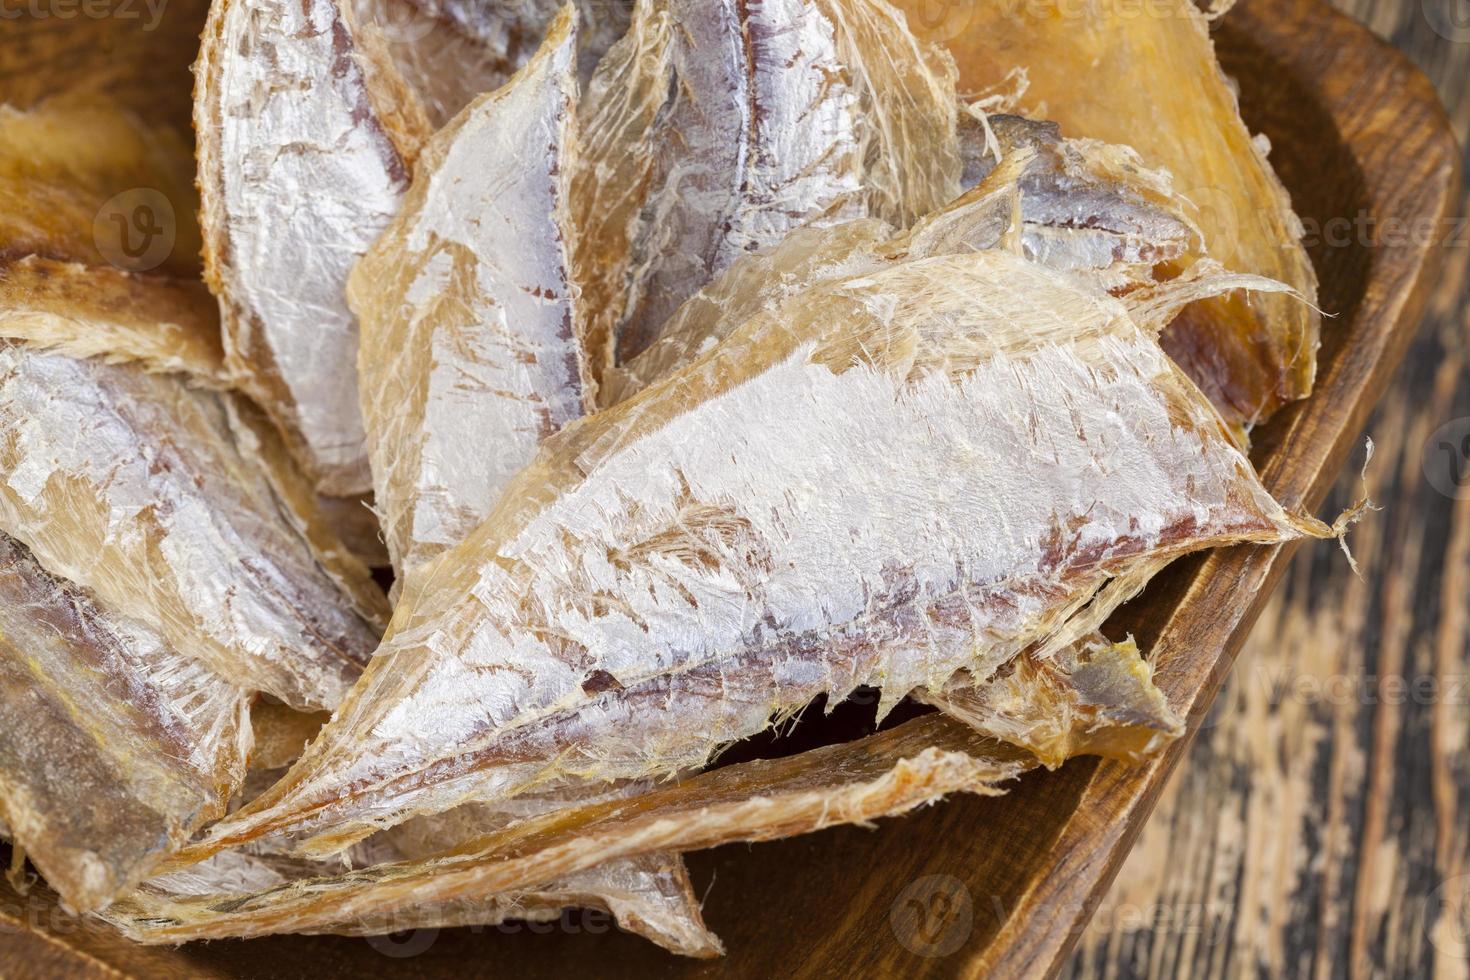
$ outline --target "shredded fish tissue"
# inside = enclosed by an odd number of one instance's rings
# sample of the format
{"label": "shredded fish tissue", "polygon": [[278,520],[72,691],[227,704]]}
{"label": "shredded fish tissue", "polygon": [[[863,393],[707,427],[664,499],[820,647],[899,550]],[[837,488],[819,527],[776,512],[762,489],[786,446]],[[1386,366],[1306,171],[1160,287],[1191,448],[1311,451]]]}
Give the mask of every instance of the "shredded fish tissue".
{"label": "shredded fish tissue", "polygon": [[[1088,754],[1137,764],[1182,736],[1185,723],[1154,680],[1154,655],[1108,623],[1174,559],[1215,547],[1341,537],[1342,529],[1280,506],[1245,455],[1251,428],[1313,387],[1316,285],[1286,193],[1242,121],[1192,0],[1169,20],[1097,11],[1075,35],[977,4],[971,32],[934,44],[889,0],[651,0],[497,5],[456,0],[213,0],[195,68],[193,139],[86,88],[0,114],[0,836],[11,842],[17,888],[31,866],[67,912],[145,945],[295,933],[357,935],[553,918],[579,906],[684,957],[723,954],[683,859],[687,851],[894,818],[957,793],[1002,796],[1020,774]],[[155,186],[177,203],[172,252],[145,268],[120,264],[93,243],[92,215],[120,189]],[[858,737],[772,758],[724,752],[859,692],[876,692],[876,715]],[[1092,86],[1082,64],[1178,75],[1177,85]],[[1207,184],[1254,217],[1229,241],[1198,193]],[[1029,90],[969,101],[1029,69]]]}

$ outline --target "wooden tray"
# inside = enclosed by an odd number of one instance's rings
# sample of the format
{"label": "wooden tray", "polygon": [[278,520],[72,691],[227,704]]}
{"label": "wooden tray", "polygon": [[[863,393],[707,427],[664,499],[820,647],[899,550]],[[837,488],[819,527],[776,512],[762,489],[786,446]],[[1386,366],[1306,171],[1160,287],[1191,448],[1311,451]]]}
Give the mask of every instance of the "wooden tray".
{"label": "wooden tray", "polygon": [[[1033,773],[1002,799],[959,798],[874,830],[846,828],[773,844],[719,849],[690,856],[696,883],[711,885],[706,917],[731,950],[722,962],[685,962],[608,927],[601,919],[574,913],[550,927],[459,930],[374,940],[300,936],[150,950],[68,920],[43,897],[20,898],[0,884],[0,976],[280,977],[653,976],[1043,976],[1058,970],[1188,746],[1185,739],[1143,767],[1077,759],[1056,773]],[[1224,67],[1240,81],[1243,114],[1274,146],[1272,158],[1303,217],[1319,221],[1365,214],[1377,222],[1446,222],[1458,181],[1459,154],[1434,90],[1405,57],[1319,0],[1244,0],[1219,26],[1217,40]],[[1360,438],[1360,431],[1406,348],[1440,259],[1437,246],[1394,242],[1316,248],[1322,307],[1337,316],[1325,324],[1318,391],[1257,433],[1255,459],[1269,488],[1287,506],[1317,507]],[[1293,549],[1243,547],[1182,561],[1119,615],[1159,663],[1158,680],[1174,705],[1196,723],[1204,716]],[[177,78],[178,92],[187,91],[181,66],[107,27],[55,20],[15,26],[0,47],[0,96],[24,103],[47,91],[54,72],[96,61],[83,30],[114,32],[106,46],[118,93],[133,95],[121,58],[151,78],[135,85],[139,108],[179,120],[188,103],[154,99],[151,77]],[[872,711],[851,705],[797,736],[800,744],[861,727]],[[200,3],[182,0],[170,7],[155,44],[197,32]],[[764,752],[791,750],[789,742],[763,745]]]}

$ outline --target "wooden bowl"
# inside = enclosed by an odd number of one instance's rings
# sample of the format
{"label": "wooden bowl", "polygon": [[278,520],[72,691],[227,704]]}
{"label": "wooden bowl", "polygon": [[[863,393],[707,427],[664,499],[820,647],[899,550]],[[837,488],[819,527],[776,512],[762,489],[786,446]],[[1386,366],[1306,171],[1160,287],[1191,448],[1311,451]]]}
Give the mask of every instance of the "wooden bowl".
{"label": "wooden bowl", "polygon": [[[1056,773],[1033,773],[1004,798],[961,798],[873,829],[845,828],[772,844],[726,847],[689,856],[697,884],[709,886],[706,917],[730,949],[721,962],[681,961],[591,915],[570,913],[558,924],[420,933],[374,940],[303,936],[194,945],[177,949],[143,948],[59,914],[42,894],[23,899],[0,886],[0,976],[262,976],[319,978],[378,974],[429,978],[492,974],[518,977],[619,976],[1049,975],[1059,969],[1189,744],[1185,738],[1145,766],[1076,759]],[[1434,90],[1408,59],[1320,0],[1243,0],[1216,31],[1223,66],[1240,82],[1242,110],[1250,127],[1271,137],[1273,161],[1302,216],[1319,222],[1365,214],[1378,222],[1447,221],[1458,178],[1458,150]],[[1320,506],[1409,342],[1441,256],[1436,245],[1393,241],[1314,249],[1326,321],[1317,392],[1256,432],[1255,460],[1270,490],[1288,507]],[[1194,724],[1204,716],[1293,549],[1289,547],[1238,547],[1179,562],[1119,615],[1159,663],[1158,683]],[[196,33],[203,14],[200,0],[175,0],[150,50],[147,38],[80,21],[22,24],[0,49],[0,95],[23,104],[45,93],[60,72],[97,65],[97,48],[81,31],[103,36],[111,89],[162,119],[187,120],[187,82],[176,41]],[[781,752],[863,728],[872,709],[850,704],[789,740],[769,740],[741,752]]]}

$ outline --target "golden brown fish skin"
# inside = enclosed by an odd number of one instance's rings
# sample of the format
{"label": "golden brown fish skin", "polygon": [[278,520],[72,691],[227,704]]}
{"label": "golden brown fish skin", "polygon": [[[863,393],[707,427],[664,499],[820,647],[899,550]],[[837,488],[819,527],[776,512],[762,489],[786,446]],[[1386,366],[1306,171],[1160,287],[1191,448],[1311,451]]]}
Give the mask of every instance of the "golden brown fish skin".
{"label": "golden brown fish skin", "polygon": [[[191,147],[167,127],[148,123],[101,94],[72,94],[51,99],[26,111],[0,106],[0,311],[9,337],[78,355],[138,361],[153,370],[184,370],[202,384],[218,387],[226,383],[219,338],[217,305],[199,280],[199,232],[194,217],[197,207]],[[125,191],[136,197],[117,201]]]}
{"label": "golden brown fish skin", "polygon": [[90,912],[143,879],[206,822],[223,815],[228,800],[241,783],[251,742],[249,694],[172,650],[157,632],[104,611],[87,592],[46,572],[19,542],[0,534],[0,814],[34,863],[71,909]]}
{"label": "golden brown fish skin", "polygon": [[0,267],[0,312],[5,336],[38,349],[53,350],[76,357],[100,357],[114,362],[133,361],[151,370],[188,374],[194,383],[221,389],[229,384],[219,337],[217,305],[199,280],[135,274],[118,269],[50,259],[33,254]]}
{"label": "golden brown fish skin", "polygon": [[541,441],[584,412],[591,398],[577,336],[583,313],[570,267],[574,233],[567,203],[575,160],[576,36],[572,7],[553,23],[545,46],[508,85],[479,98],[427,144],[402,210],[355,268],[348,284],[348,299],[362,326],[358,377],[375,493],[390,557],[398,575],[461,541],[490,512],[507,482],[534,457]]}
{"label": "golden brown fish skin", "polygon": [[350,267],[393,216],[409,180],[408,164],[425,125],[383,51],[357,46],[349,14],[334,1],[220,0],[212,8],[196,70],[195,121],[206,283],[219,299],[227,362],[243,388],[264,407],[285,434],[292,453],[320,491],[343,496],[365,492],[371,484],[356,393],[357,326],[342,295]]}
{"label": "golden brown fish skin", "polygon": [[[1191,0],[1169,0],[1169,7],[1150,16],[1129,16],[1108,5],[1088,6],[1071,15],[1051,3],[1013,4],[966,0],[949,6],[943,19],[924,23],[924,37],[947,45],[959,65],[962,91],[982,91],[999,85],[1014,67],[1026,67],[1028,82],[1022,106],[1043,106],[1067,136],[1093,138],[1134,147],[1148,165],[1169,170],[1179,192],[1199,206],[1198,220],[1211,255],[1233,271],[1262,275],[1288,284],[1310,303],[1316,300],[1317,276],[1301,243],[1302,227],[1277,176],[1239,116],[1236,96],[1216,60],[1205,17]],[[1232,424],[1249,425],[1265,420],[1285,403],[1307,396],[1314,382],[1321,319],[1312,307],[1282,295],[1214,298],[1187,312],[1164,341]],[[918,0],[898,0],[901,8],[918,10]]]}
{"label": "golden brown fish skin", "polygon": [[279,703],[261,697],[251,707],[251,724],[254,735],[254,746],[250,759],[250,769],[255,770],[285,769],[298,758],[307,743],[316,736],[331,716],[326,712],[301,712]]}
{"label": "golden brown fish skin", "polygon": [[957,676],[942,691],[921,693],[919,697],[980,733],[1030,751],[1045,766],[1053,769],[1075,755],[1095,755],[1131,761],[1153,754],[1183,733],[1184,725],[1153,681],[1153,670],[1131,639],[1117,644],[1098,633],[1067,647],[1044,659],[1025,652],[982,684],[965,675]]}
{"label": "golden brown fish skin", "polygon": [[863,823],[904,813],[957,792],[997,795],[1005,783],[1036,764],[1022,752],[977,734],[936,714],[867,738],[778,760],[750,762],[704,773],[634,798],[547,813],[436,856],[376,868],[371,875],[347,874],[296,882],[283,889],[242,884],[228,899],[172,897],[140,889],[107,911],[106,918],[138,941],[157,943],[329,929],[334,923],[359,917],[372,921],[428,903],[449,902],[514,891],[528,881],[570,876],[605,861],[662,851],[699,849],[732,842],[771,840],[845,823]]}
{"label": "golden brown fish skin", "polygon": [[372,829],[476,799],[492,802],[559,779],[632,779],[698,768],[725,743],[754,733],[823,693],[838,699],[859,684],[881,686],[886,706],[918,687],[940,687],[962,668],[983,679],[1029,646],[1080,639],[1166,559],[1232,541],[1279,541],[1327,529],[1284,512],[1266,493],[1207,402],[1159,349],[1151,331],[1208,283],[1171,284],[1128,305],[1006,252],[918,260],[807,292],[750,321],[711,353],[625,403],[565,428],[507,491],[498,509],[465,544],[411,573],[388,636],[351,698],[286,779],[249,809],[215,827],[201,852],[284,831],[311,853],[332,853]]}
{"label": "golden brown fish skin", "polygon": [[[613,914],[621,928],[642,936],[682,956],[711,957],[724,952],[719,939],[705,926],[698,898],[694,895],[682,857],[674,853],[658,852],[608,861],[546,884],[539,884],[503,895],[487,894],[490,914],[480,924],[494,924],[524,909],[544,915],[570,907],[592,908]],[[429,860],[522,821],[561,809],[582,807],[608,800],[635,796],[651,788],[646,785],[575,785],[560,793],[542,797],[526,796],[494,807],[471,803],[440,814],[412,819],[369,839],[367,843],[381,854],[377,864]]]}
{"label": "golden brown fish skin", "polygon": [[144,255],[159,260],[144,270],[158,276],[192,279],[198,277],[200,237],[194,218],[198,198],[194,188],[191,146],[170,128],[149,124],[101,94],[76,94],[53,98],[27,111],[0,105],[0,267],[28,255],[105,269],[130,258],[119,251],[102,252],[98,243],[110,244],[110,227],[96,228],[100,212],[114,196],[140,187],[159,195],[168,203],[173,215],[153,214],[163,234],[172,235],[173,245],[163,256]]}
{"label": "golden brown fish skin", "polygon": [[632,27],[598,67],[586,98],[586,151],[574,183],[581,239],[579,265],[593,315],[585,343],[597,374],[640,353],[676,307],[741,254],[773,244],[802,224],[871,215],[905,224],[955,196],[960,170],[954,131],[953,68],[946,59],[913,41],[899,13],[883,0],[763,0],[755,3],[646,0],[635,8]]}
{"label": "golden brown fish skin", "polygon": [[0,446],[0,528],[24,542],[43,564],[162,633],[174,648],[243,686],[268,692],[300,708],[334,707],[353,683],[377,642],[378,630],[358,612],[300,533],[272,483],[234,439],[224,395],[192,388],[180,376],[150,374],[135,365],[73,359],[0,342],[0,416],[6,420]]}

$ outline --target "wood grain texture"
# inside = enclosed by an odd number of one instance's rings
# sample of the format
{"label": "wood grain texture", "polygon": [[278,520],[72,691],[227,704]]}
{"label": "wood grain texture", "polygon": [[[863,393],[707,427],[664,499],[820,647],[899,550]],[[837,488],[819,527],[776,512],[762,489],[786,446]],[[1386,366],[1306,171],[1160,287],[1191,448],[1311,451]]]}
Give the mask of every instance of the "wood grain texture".
{"label": "wood grain texture", "polygon": [[[1470,231],[1462,222],[1470,195],[1462,185],[1449,223],[1438,230],[1445,265],[1433,285],[1422,329],[1367,430],[1378,448],[1367,479],[1382,511],[1360,525],[1351,542],[1364,574],[1358,579],[1339,556],[1318,548],[1298,556],[1242,652],[1233,675],[1065,970],[1069,977],[1232,977],[1246,975],[1463,978],[1470,975],[1470,698],[1470,500],[1450,497],[1431,484],[1451,476],[1437,429],[1470,415]],[[1340,6],[1418,61],[1439,89],[1463,147],[1470,129],[1470,22],[1448,31],[1457,4],[1435,0],[1337,0]],[[1328,509],[1348,502],[1362,487],[1354,470],[1340,479]]]}
{"label": "wood grain texture", "polygon": [[[147,950],[59,915],[43,893],[26,900],[0,887],[0,977],[66,975],[57,965],[74,953],[77,976],[1035,976],[1066,969],[1107,975],[1237,974],[1276,962],[1332,975],[1347,963],[1396,957],[1415,936],[1424,963],[1423,931],[1398,896],[1425,894],[1451,862],[1456,825],[1430,799],[1464,802],[1464,710],[1323,713],[1265,701],[1227,727],[1207,711],[1276,580],[1291,563],[1276,549],[1242,548],[1195,558],[1174,567],[1109,629],[1134,631],[1159,662],[1159,684],[1204,732],[1125,879],[1106,889],[1171,775],[1190,751],[1183,743],[1146,767],[1077,761],[1055,774],[1033,774],[1000,799],[958,799],[871,831],[854,827],[757,847],[728,847],[690,857],[697,883],[710,886],[706,913],[732,953],[724,962],[685,963],[584,914],[570,914],[548,928],[468,929],[375,940],[294,937]],[[1320,0],[1245,0],[1225,20],[1219,33],[1227,68],[1241,78],[1246,119],[1275,143],[1274,159],[1304,216],[1321,225],[1362,212],[1377,220],[1442,220],[1455,199],[1457,157],[1430,85],[1390,49],[1334,17]],[[1336,315],[1326,333],[1318,393],[1258,433],[1256,462],[1287,505],[1317,506],[1350,456],[1361,462],[1359,433],[1413,333],[1421,303],[1437,284],[1436,317],[1462,316],[1443,296],[1446,279],[1420,279],[1442,250],[1405,241],[1314,248],[1325,308]],[[1414,587],[1426,562],[1437,568],[1457,526],[1449,508],[1440,523],[1415,531],[1414,516],[1439,505],[1420,490],[1410,503],[1377,516],[1355,539],[1363,558],[1374,564],[1357,590],[1331,546],[1315,548],[1293,569],[1288,604],[1273,606],[1253,649],[1298,658],[1305,670],[1352,671],[1341,637],[1362,637],[1375,669],[1454,662],[1462,655],[1459,621],[1414,632],[1442,590],[1463,590],[1469,541],[1459,547],[1458,570],[1426,590]],[[1457,372],[1441,352],[1431,366],[1442,396],[1418,374],[1371,473],[1385,499],[1393,486],[1420,487],[1414,469],[1429,420],[1453,417]],[[1117,896],[1142,904],[1162,895],[1186,912],[1192,895],[1229,896],[1213,913],[1229,927],[1216,934],[1135,926]],[[874,704],[847,705],[741,752],[785,752],[870,725]],[[1100,901],[1101,923],[1070,962],[1072,944]],[[1439,736],[1401,739],[1406,717]],[[1434,870],[1405,878],[1405,867],[1432,854]],[[1409,783],[1432,787],[1418,802],[1394,793]]]}

